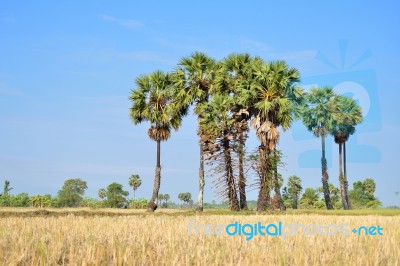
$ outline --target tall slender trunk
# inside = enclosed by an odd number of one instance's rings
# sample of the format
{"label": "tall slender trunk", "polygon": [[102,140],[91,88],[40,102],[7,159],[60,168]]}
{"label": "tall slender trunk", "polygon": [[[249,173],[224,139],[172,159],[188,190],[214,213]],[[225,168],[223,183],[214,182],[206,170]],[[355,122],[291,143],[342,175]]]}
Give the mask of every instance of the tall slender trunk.
{"label": "tall slender trunk", "polygon": [[200,147],[200,157],[199,176],[199,190],[197,206],[196,210],[200,212],[204,211],[203,210],[203,203],[204,187],[205,183],[204,174],[204,165],[203,146],[201,142]]}
{"label": "tall slender trunk", "polygon": [[322,180],[324,197],[327,209],[329,210],[333,209],[333,208],[330,197],[329,184],[329,178],[327,170],[327,163],[325,155],[325,136],[322,135],[321,137],[322,147],[322,156],[321,160],[322,170]]}
{"label": "tall slender trunk", "polygon": [[270,205],[270,188],[267,181],[268,167],[268,160],[267,147],[263,145],[259,147],[260,158],[260,174],[259,172],[260,178],[260,187],[257,202],[257,211],[266,211]]}
{"label": "tall slender trunk", "polygon": [[346,140],[343,144],[343,161],[344,177],[343,175],[344,187],[345,195],[348,208],[348,209],[352,209],[352,208],[349,196],[348,187],[347,172],[346,168],[347,164],[346,157]]}
{"label": "tall slender trunk", "polygon": [[248,208],[247,204],[245,186],[246,188],[246,179],[244,173],[244,146],[243,133],[240,133],[238,150],[239,164],[239,174],[238,179],[239,193],[240,209],[243,210],[247,210]]}
{"label": "tall slender trunk", "polygon": [[229,140],[225,139],[223,144],[224,148],[225,169],[226,177],[228,188],[228,195],[230,206],[230,210],[237,211],[239,210],[239,202],[237,196],[237,192],[234,175],[233,174],[232,157],[231,157]]}
{"label": "tall slender trunk", "polygon": [[150,212],[154,212],[157,208],[157,203],[160,186],[161,174],[160,155],[160,140],[157,140],[157,160],[155,174],[153,190],[152,197],[148,204],[148,208],[147,211]]}
{"label": "tall slender trunk", "polygon": [[294,197],[293,201],[294,199],[293,206],[292,204],[293,209],[297,209],[298,207],[298,195],[297,192],[294,196]]}
{"label": "tall slender trunk", "polygon": [[282,211],[286,210],[286,208],[284,204],[281,196],[279,183],[278,176],[277,165],[274,165],[274,187],[275,195],[277,199],[279,207],[280,210]]}
{"label": "tall slender trunk", "polygon": [[343,159],[342,147],[342,143],[340,142],[338,143],[339,149],[339,174],[340,190],[342,202],[343,207],[346,211],[348,209],[348,205],[345,194],[344,181],[343,168],[342,157]]}

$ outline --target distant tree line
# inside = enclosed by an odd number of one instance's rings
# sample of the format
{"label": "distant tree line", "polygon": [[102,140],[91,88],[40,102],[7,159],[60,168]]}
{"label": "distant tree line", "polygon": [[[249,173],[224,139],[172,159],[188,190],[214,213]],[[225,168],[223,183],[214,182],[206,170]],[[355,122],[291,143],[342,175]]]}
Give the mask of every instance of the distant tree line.
{"label": "distant tree line", "polygon": [[[113,182],[105,189],[100,189],[98,194],[99,198],[83,197],[87,188],[87,182],[80,179],[67,179],[55,198],[50,195],[39,195],[29,196],[27,192],[14,195],[9,193],[12,189],[8,180],[4,181],[3,192],[0,196],[0,207],[34,207],[38,208],[53,207],[80,207],[103,208],[123,208],[146,209],[150,200],[143,198],[137,198],[128,199],[129,192],[123,189],[123,185]],[[302,189],[301,179],[297,176],[290,176],[288,180],[287,185],[282,188],[282,196],[283,202],[286,208],[299,209],[322,209],[327,208],[323,199],[323,187]],[[382,207],[382,204],[374,195],[376,188],[375,182],[371,177],[367,179],[353,183],[353,188],[348,192],[354,209],[371,208],[377,208]],[[178,193],[178,198],[182,203],[177,203],[170,201],[171,197],[169,194],[158,194],[158,205],[161,208],[180,208],[191,209],[196,208],[190,192]],[[330,197],[335,210],[343,208],[340,196],[340,189],[329,183]],[[204,203],[204,208],[210,209],[229,208],[229,201],[223,201],[219,203],[213,201],[210,203]],[[247,201],[248,209],[257,209],[257,201]],[[279,202],[276,197],[272,197],[270,203],[274,208],[279,208]],[[135,191],[140,186],[138,181],[133,185],[131,177],[128,183]],[[139,176],[135,175],[133,179],[140,180]],[[283,184],[283,179],[280,183],[280,189]]]}

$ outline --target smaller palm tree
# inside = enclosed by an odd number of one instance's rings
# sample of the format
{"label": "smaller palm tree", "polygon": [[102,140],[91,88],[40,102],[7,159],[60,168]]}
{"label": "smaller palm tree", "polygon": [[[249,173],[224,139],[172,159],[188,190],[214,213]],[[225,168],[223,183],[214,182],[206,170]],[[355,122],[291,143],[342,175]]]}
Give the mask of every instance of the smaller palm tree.
{"label": "smaller palm tree", "polygon": [[134,200],[135,198],[135,194],[136,190],[140,187],[142,182],[139,175],[131,175],[130,179],[129,177],[129,183],[128,181],[130,188],[131,186],[134,192]]}
{"label": "smaller palm tree", "polygon": [[330,198],[329,183],[329,178],[325,153],[325,140],[328,135],[333,129],[334,119],[332,109],[332,102],[336,96],[331,87],[323,87],[321,88],[312,88],[310,93],[306,97],[307,102],[304,107],[302,112],[303,122],[309,131],[313,133],[315,137],[321,138],[322,153],[321,160],[321,164],[322,180],[324,197],[327,209],[334,209]]}
{"label": "smaller palm tree", "polygon": [[339,147],[339,174],[340,188],[342,200],[343,208],[346,209],[351,209],[351,204],[349,199],[348,184],[346,166],[346,143],[350,136],[355,133],[355,126],[363,121],[361,108],[354,99],[348,97],[342,96],[337,96],[331,103],[331,109],[333,110],[334,118],[334,125],[333,129],[331,133],[334,137],[335,143],[337,143]]}
{"label": "smaller palm tree", "polygon": [[292,202],[292,207],[293,209],[297,209],[298,207],[299,197],[302,190],[301,179],[297,176],[295,175],[293,175],[289,177],[288,182],[288,186],[287,191],[289,195]]}
{"label": "smaller palm tree", "polygon": [[140,76],[136,80],[136,90],[132,90],[129,99],[133,102],[130,111],[131,120],[135,125],[145,121],[150,122],[150,127],[148,131],[149,138],[157,143],[157,156],[153,190],[151,199],[148,205],[148,212],[154,212],[157,207],[157,200],[159,192],[161,180],[161,165],[160,161],[161,155],[161,141],[165,141],[169,139],[171,134],[171,128],[176,130],[181,126],[182,117],[185,113],[187,109],[176,105],[176,100],[172,92],[172,80],[170,74],[157,71],[147,75]]}
{"label": "smaller palm tree", "polygon": [[106,190],[103,188],[101,188],[98,193],[99,198],[103,200],[106,198],[107,194]]}

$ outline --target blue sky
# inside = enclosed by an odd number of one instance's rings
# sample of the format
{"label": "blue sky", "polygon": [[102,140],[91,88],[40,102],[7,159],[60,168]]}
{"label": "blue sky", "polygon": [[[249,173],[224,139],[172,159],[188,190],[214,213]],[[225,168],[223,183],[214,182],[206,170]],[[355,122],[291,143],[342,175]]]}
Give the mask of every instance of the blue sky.
{"label": "blue sky", "polygon": [[[213,2],[165,1],[57,1],[2,1],[0,12],[0,183],[10,179],[14,193],[27,192],[31,194],[56,194],[67,178],[80,178],[88,182],[87,195],[97,196],[97,190],[115,181],[123,184],[128,190],[127,181],[131,174],[139,174],[143,181],[136,197],[150,197],[153,183],[156,145],[147,138],[147,125],[133,126],[129,118],[129,105],[128,96],[136,76],[158,70],[172,71],[179,59],[196,51],[202,51],[219,60],[231,53],[246,52],[270,60],[283,59],[300,71],[305,89],[313,85],[329,85],[341,92],[356,98],[364,109],[366,120],[351,138],[348,151],[348,172],[350,183],[372,176],[377,182],[377,196],[386,205],[400,205],[400,198],[393,193],[400,190],[400,180],[394,166],[398,163],[400,125],[398,115],[400,53],[400,35],[396,25],[400,25],[399,4],[394,1],[379,2],[371,1],[338,1],[332,2],[308,1],[269,3],[265,1],[217,1]],[[180,131],[174,133],[169,141],[162,144],[162,180],[161,193],[169,193],[176,202],[178,193],[188,191],[197,198],[198,153],[195,117],[187,116]],[[320,143],[297,122],[291,130],[283,133],[279,144],[284,153],[286,166],[282,171],[284,179],[295,173],[302,178],[304,187],[320,187],[319,151]],[[329,137],[328,144],[329,173],[332,183],[337,184],[337,147]],[[210,201],[216,197],[212,189],[212,178],[207,177],[205,200]],[[248,143],[248,150],[252,151],[258,144],[252,133]],[[257,199],[255,190],[249,192],[249,199]]]}

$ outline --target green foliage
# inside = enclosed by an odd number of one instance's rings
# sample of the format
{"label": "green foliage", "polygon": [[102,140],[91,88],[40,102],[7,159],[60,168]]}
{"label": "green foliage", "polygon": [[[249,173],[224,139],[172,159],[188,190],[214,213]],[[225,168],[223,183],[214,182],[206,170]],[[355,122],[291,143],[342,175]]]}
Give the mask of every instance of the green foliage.
{"label": "green foliage", "polygon": [[51,195],[43,195],[45,196],[39,195],[34,196],[30,197],[29,201],[32,207],[36,207],[41,208],[47,207],[54,206],[56,202],[52,199]]}
{"label": "green foliage", "polygon": [[304,208],[308,209],[309,208],[314,208],[319,206],[319,204],[318,204],[315,206],[314,206],[319,199],[318,191],[312,188],[306,188],[306,189],[300,201],[301,207]]}
{"label": "green foliage", "polygon": [[291,202],[291,206],[293,209],[297,209],[298,205],[299,198],[302,190],[301,179],[297,176],[293,175],[291,176],[290,176],[288,180],[288,184],[287,191],[285,191],[285,198],[283,199],[284,201],[286,200]]}
{"label": "green foliage", "polygon": [[139,175],[131,175],[129,179],[129,182],[128,183],[131,188],[132,186],[132,188],[134,192],[134,197],[135,199],[135,194],[136,190],[140,187],[142,182]]}
{"label": "green foliage", "polygon": [[138,77],[135,82],[137,88],[132,90],[129,98],[132,102],[132,105],[130,109],[130,116],[132,121],[135,125],[145,121],[150,122],[150,128],[148,131],[148,136],[155,141],[166,141],[170,136],[171,127],[176,130],[180,127],[182,120],[182,111],[179,107],[175,106],[174,98],[172,92],[172,85],[173,85],[170,74],[160,71],[156,71],[148,75],[143,75]]}
{"label": "green foliage", "polygon": [[376,187],[374,180],[372,178],[368,178],[363,181],[358,181],[354,183],[353,184],[353,188],[350,192],[350,197],[352,204],[353,208],[377,208],[382,206],[382,204],[379,200],[375,198],[374,194]]}
{"label": "green foliage", "polygon": [[[329,183],[329,188],[331,201],[333,206],[337,209],[337,207],[342,208],[342,205],[340,193],[340,189],[336,187],[331,183]],[[318,188],[318,192],[322,194],[323,196],[323,188],[322,186]]]}
{"label": "green foliage", "polygon": [[89,197],[85,197],[82,202],[81,205],[83,207],[95,208],[99,208],[106,207],[105,202],[103,201],[101,201],[95,198]]}
{"label": "green foliage", "polygon": [[334,124],[334,120],[332,106],[332,101],[334,100],[335,96],[333,89],[330,87],[324,87],[320,88],[312,88],[310,93],[306,95],[306,100],[307,104],[304,106],[302,115],[304,124],[307,128],[310,131],[317,137],[326,136],[333,130]]}
{"label": "green foliage", "polygon": [[334,136],[337,143],[341,143],[346,142],[350,135],[352,135],[355,131],[355,126],[363,121],[363,118],[361,108],[354,99],[344,96],[338,94],[330,103],[330,110],[332,110],[333,120],[333,127],[330,133]]}
{"label": "green foliage", "polygon": [[146,209],[149,201],[145,198],[140,198],[136,199],[131,199],[128,204],[128,208],[137,209]]}
{"label": "green foliage", "polygon": [[178,196],[179,199],[184,202],[184,203],[189,204],[192,199],[192,197],[191,193],[187,192],[185,193],[180,193]]}
{"label": "green foliage", "polygon": [[122,185],[115,182],[114,182],[108,186],[106,190],[102,189],[99,192],[99,194],[105,192],[105,196],[106,200],[105,201],[105,205],[108,207],[115,208],[119,208],[126,207],[127,205],[127,200],[126,196],[128,196],[129,192],[124,190]]}
{"label": "green foliage", "polygon": [[99,198],[103,200],[107,197],[107,192],[104,188],[100,188],[102,189],[99,189],[98,194]]}
{"label": "green foliage", "polygon": [[59,206],[64,207],[76,207],[81,206],[83,200],[83,196],[85,191],[87,188],[87,182],[80,179],[69,179],[64,182],[64,184],[62,188],[58,193],[58,198]]}
{"label": "green foliage", "polygon": [[5,196],[7,196],[5,197],[9,196],[9,190],[10,192],[13,188],[10,187],[10,181],[6,180],[5,181],[3,190],[3,194],[0,195]]}

